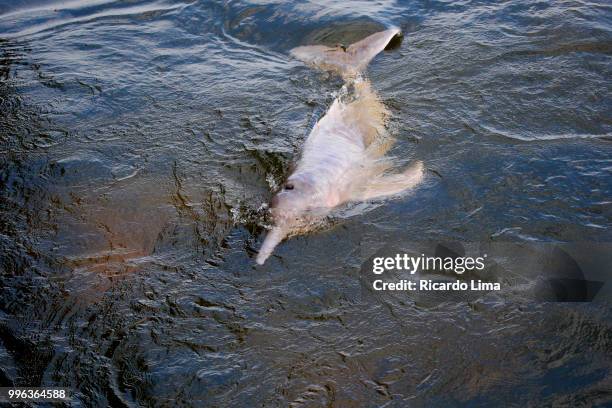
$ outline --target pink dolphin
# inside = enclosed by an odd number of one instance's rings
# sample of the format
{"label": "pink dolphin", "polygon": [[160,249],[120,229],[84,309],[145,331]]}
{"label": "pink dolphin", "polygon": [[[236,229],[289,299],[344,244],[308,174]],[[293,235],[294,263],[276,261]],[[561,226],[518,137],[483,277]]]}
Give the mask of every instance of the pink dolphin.
{"label": "pink dolphin", "polygon": [[310,231],[336,207],[349,202],[361,201],[395,195],[408,191],[423,180],[423,163],[418,161],[402,171],[389,172],[393,167],[391,159],[383,156],[393,142],[384,128],[389,113],[367,81],[361,75],[367,64],[397,36],[401,36],[399,28],[392,28],[371,35],[349,46],[326,47],[321,45],[295,47],[290,53],[295,57],[311,65],[341,74],[345,81],[344,87],[327,112],[313,128],[306,141],[302,152],[293,172],[272,200],[270,206],[274,225],[267,235],[255,260],[261,266],[277,246],[286,237]]}

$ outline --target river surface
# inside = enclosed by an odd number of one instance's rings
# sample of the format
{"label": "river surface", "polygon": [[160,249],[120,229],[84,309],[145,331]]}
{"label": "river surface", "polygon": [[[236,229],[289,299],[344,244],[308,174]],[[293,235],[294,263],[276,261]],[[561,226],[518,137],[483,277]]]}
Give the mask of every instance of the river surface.
{"label": "river surface", "polygon": [[[408,296],[369,294],[360,266],[382,246],[424,241],[545,243],[612,241],[612,7],[607,1],[294,1],[87,1],[3,0],[0,11],[0,385],[63,386],[73,390],[70,406],[367,407],[612,406],[612,315],[609,302],[541,302],[514,289],[472,298],[420,302]],[[401,47],[381,53],[368,67],[367,77],[393,115],[387,127],[396,140],[391,154],[404,164],[419,159],[428,167],[426,181],[406,197],[352,206],[333,215],[322,230],[285,241],[261,268],[253,261],[269,223],[264,205],[286,176],[309,130],[325,112],[343,82],[289,57],[289,50],[297,45],[350,43],[394,24],[405,32]]]}

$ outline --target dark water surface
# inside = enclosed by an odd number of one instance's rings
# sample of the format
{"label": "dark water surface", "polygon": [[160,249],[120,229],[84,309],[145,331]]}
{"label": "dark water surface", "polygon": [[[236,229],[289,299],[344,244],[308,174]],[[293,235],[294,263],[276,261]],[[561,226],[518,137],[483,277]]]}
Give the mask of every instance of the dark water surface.
{"label": "dark water surface", "polygon": [[[72,1],[0,0],[0,384],[67,386],[76,392],[71,406],[390,406],[604,406],[612,404],[612,316],[609,303],[543,303],[506,291],[469,302],[445,302],[426,308],[406,297],[383,299],[364,297],[359,268],[381,245],[426,240],[543,242],[612,242],[612,7],[606,1],[509,1],[497,3],[474,1],[337,1],[283,2]],[[282,181],[311,126],[323,114],[342,82],[287,57],[289,48],[307,43],[349,43],[389,25],[400,25],[405,35],[401,48],[378,55],[367,70],[371,82],[394,115],[388,127],[397,140],[392,153],[406,162],[418,158],[430,169],[426,181],[410,196],[375,204],[363,204],[335,216],[326,230],[285,241],[262,268],[253,263],[268,222],[261,206],[271,198],[271,188]]]}

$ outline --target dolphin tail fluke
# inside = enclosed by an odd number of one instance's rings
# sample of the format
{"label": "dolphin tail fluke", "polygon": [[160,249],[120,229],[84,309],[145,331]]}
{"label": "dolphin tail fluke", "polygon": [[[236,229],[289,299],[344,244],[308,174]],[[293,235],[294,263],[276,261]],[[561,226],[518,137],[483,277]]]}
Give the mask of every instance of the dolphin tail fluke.
{"label": "dolphin tail fluke", "polygon": [[387,47],[391,41],[397,38],[401,38],[401,32],[399,28],[391,28],[384,31],[375,33],[347,47],[343,46],[329,47],[321,45],[300,46],[291,50],[291,55],[309,64],[319,68],[338,72],[344,76],[354,76],[364,70],[368,64],[376,55]]}
{"label": "dolphin tail fluke", "polygon": [[256,264],[262,265],[271,254],[276,246],[284,239],[287,234],[285,230],[279,227],[275,227],[268,232],[259,252],[256,258]]}

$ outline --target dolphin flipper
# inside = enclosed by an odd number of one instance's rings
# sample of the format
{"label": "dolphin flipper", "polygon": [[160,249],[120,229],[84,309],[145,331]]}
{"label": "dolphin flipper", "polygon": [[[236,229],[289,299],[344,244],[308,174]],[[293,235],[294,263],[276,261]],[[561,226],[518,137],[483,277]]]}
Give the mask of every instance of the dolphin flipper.
{"label": "dolphin flipper", "polygon": [[375,179],[365,186],[361,193],[356,199],[362,201],[379,198],[383,198],[401,193],[413,188],[423,180],[424,176],[424,169],[423,162],[418,161],[402,172],[397,174],[382,176]]}

